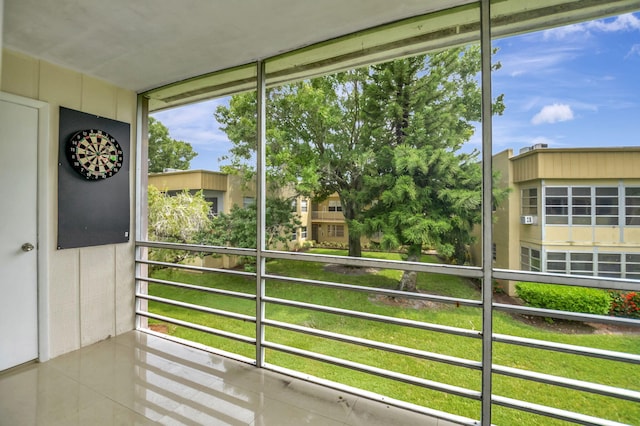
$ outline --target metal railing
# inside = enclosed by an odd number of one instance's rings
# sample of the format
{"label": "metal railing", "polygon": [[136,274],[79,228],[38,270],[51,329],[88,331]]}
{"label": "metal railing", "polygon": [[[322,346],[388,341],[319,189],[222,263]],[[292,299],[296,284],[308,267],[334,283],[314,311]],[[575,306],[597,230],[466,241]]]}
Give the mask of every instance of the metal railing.
{"label": "metal railing", "polygon": [[324,211],[312,211],[312,220],[327,221],[345,222],[345,217],[341,211],[336,212]]}
{"label": "metal railing", "polygon": [[[318,326],[281,321],[266,314],[268,308],[284,307],[301,311],[335,315],[371,323],[382,323],[397,326],[401,330],[413,329],[478,341],[488,340],[490,345],[503,344],[606,360],[635,365],[640,364],[640,355],[497,333],[486,335],[480,330],[357,310],[327,306],[314,300],[297,300],[293,298],[268,296],[264,288],[275,282],[293,284],[302,288],[320,288],[436,303],[446,306],[464,307],[482,312],[486,305],[484,301],[418,293],[409,293],[389,289],[272,274],[266,270],[251,272],[158,262],[137,258],[137,264],[155,267],[169,267],[193,272],[222,274],[256,281],[255,293],[227,290],[154,278],[141,274],[137,275],[136,313],[139,317],[153,320],[253,346],[259,349],[253,357],[210,347],[211,351],[268,369],[322,384],[459,424],[474,425],[480,422],[476,419],[377,394],[367,389],[358,389],[348,384],[331,381],[264,360],[266,350],[291,355],[389,380],[451,395],[472,401],[488,401],[489,406],[500,406],[579,424],[612,425],[620,423],[505,396],[407,374],[389,364],[383,367],[296,347],[267,339],[265,329],[295,333],[339,344],[348,344],[481,373],[489,361],[491,377],[505,377],[628,401],[640,404],[640,392],[556,375],[496,364],[493,359],[483,360],[477,356],[463,357],[429,351],[324,329]],[[328,264],[333,264],[459,276],[474,279],[482,279],[484,272],[479,268],[447,265],[310,254],[264,250],[262,258]],[[160,297],[145,290],[149,284],[217,295],[254,304],[251,315]],[[537,273],[496,270],[492,272],[494,278],[529,280],[587,287],[626,290],[637,289],[637,283],[616,279],[562,276]],[[639,320],[566,312],[497,303],[489,303],[490,315],[503,312],[577,321],[597,322],[628,326],[640,326]],[[145,307],[151,302],[255,326],[255,331],[244,334],[211,327],[195,322],[156,313]],[[257,250],[137,241],[138,248],[185,250],[207,254],[256,257]],[[482,383],[482,389],[491,388],[491,383]]]}

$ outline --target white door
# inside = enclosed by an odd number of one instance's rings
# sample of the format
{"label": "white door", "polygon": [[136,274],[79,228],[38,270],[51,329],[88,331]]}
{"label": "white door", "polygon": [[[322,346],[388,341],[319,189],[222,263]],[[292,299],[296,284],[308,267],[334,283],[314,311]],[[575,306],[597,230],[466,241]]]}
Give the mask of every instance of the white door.
{"label": "white door", "polygon": [[10,101],[0,99],[0,371],[37,358],[38,354],[37,265],[37,158],[38,136],[38,109]]}

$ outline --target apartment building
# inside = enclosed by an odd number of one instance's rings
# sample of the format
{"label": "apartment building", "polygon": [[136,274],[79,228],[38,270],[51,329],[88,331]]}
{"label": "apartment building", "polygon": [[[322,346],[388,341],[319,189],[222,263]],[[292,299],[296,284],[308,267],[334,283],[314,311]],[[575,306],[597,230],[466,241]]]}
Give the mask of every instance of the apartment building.
{"label": "apartment building", "polygon": [[[509,149],[493,156],[493,168],[501,174],[499,186],[512,188],[509,197],[495,211],[493,261],[495,268],[621,278],[640,279],[640,147],[592,148],[548,148],[543,144],[522,150],[517,156]],[[473,248],[474,263],[480,264],[479,244]],[[514,293],[514,283],[506,283],[509,293]]]}
{"label": "apartment building", "polygon": [[201,190],[207,202],[211,203],[211,214],[217,214],[221,212],[228,213],[234,205],[246,206],[255,202],[256,187],[254,182],[245,183],[240,176],[219,172],[203,170],[168,170],[162,173],[155,173],[149,174],[148,183],[161,191],[173,194],[185,190],[195,193]]}
{"label": "apartment building", "polygon": [[[202,191],[205,200],[211,204],[211,212],[213,216],[221,213],[229,213],[234,205],[246,207],[256,202],[256,191],[255,182],[247,182],[240,176],[216,171],[200,170],[168,170],[164,172],[149,174],[149,185],[155,186],[161,191],[172,195],[185,190],[194,193]],[[296,197],[292,203],[292,209],[302,224],[291,237],[287,248],[294,249],[301,246],[308,239],[309,219],[309,200],[304,197]],[[281,195],[288,196],[287,191],[283,190]]]}

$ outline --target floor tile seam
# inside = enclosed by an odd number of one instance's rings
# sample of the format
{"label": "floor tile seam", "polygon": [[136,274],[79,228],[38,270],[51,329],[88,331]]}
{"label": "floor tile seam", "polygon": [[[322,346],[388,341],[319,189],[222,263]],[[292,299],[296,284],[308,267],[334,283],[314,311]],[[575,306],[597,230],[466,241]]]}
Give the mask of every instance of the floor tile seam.
{"label": "floor tile seam", "polygon": [[[133,407],[126,404],[120,401],[114,397],[105,392],[101,392],[100,390],[93,387],[87,386],[93,391],[99,394],[100,397],[118,406],[138,415],[143,417],[148,420],[157,424],[157,420],[153,419],[154,418],[148,416],[143,412],[137,410]],[[169,412],[172,410],[165,410]],[[167,415],[163,415],[164,418]]]}
{"label": "floor tile seam", "polygon": [[78,408],[77,413],[71,413],[59,421],[65,421],[69,419],[73,418],[77,415],[88,410],[92,409],[105,401],[115,405],[120,409],[125,409],[128,413],[138,415],[145,418],[147,420],[156,423],[152,418],[148,417],[143,413],[139,412],[134,409],[115,400],[109,396],[99,392],[94,388],[90,389],[98,394],[98,399],[92,401],[88,404],[82,408]]}
{"label": "floor tile seam", "polygon": [[[55,370],[67,379],[68,379],[80,385],[87,387],[83,382],[73,375],[70,374],[66,369],[56,365],[55,364],[47,364],[47,368],[52,368]],[[44,366],[45,364],[46,363],[41,364]],[[51,362],[47,361],[47,363]],[[40,366],[37,367],[40,368]]]}
{"label": "floor tile seam", "polygon": [[[246,409],[250,413],[246,416],[253,420],[242,420],[232,414],[225,413],[224,411],[216,411],[213,413],[209,410],[213,408],[195,400],[197,395],[192,398],[191,403],[195,403],[194,405],[183,403],[181,404],[173,410],[172,409],[174,415],[179,412],[182,407],[189,409],[190,408],[200,413],[205,416],[213,418],[217,420],[227,419],[225,424],[235,424],[240,423],[249,426],[253,422],[254,422],[257,416],[257,411],[252,409]],[[196,404],[206,408],[205,410],[198,410],[198,408],[194,406]],[[178,415],[187,418],[181,414]],[[166,415],[163,418],[170,416]]]}

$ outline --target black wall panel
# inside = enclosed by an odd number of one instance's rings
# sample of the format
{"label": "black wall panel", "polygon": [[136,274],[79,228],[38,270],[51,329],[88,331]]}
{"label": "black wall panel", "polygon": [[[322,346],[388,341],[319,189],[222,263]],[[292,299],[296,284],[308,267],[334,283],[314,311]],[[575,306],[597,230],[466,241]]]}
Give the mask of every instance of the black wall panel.
{"label": "black wall panel", "polygon": [[[128,242],[130,233],[130,195],[129,191],[130,149],[130,124],[61,107],[60,111],[58,169],[58,249],[62,249]],[[65,149],[68,141],[77,132],[86,129],[99,129],[107,132],[117,140],[123,152],[122,168],[113,176],[105,179],[89,180],[73,169],[67,158]]]}

